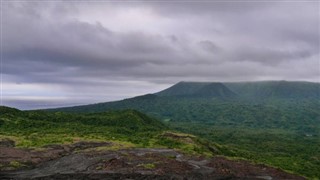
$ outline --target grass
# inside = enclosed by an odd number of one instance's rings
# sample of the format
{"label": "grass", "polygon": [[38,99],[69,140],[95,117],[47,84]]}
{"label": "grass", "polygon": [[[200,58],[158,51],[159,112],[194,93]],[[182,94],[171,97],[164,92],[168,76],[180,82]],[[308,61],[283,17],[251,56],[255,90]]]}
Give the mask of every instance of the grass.
{"label": "grass", "polygon": [[142,167],[146,169],[153,169],[157,166],[153,163],[149,163],[145,164],[139,164],[138,166]]}

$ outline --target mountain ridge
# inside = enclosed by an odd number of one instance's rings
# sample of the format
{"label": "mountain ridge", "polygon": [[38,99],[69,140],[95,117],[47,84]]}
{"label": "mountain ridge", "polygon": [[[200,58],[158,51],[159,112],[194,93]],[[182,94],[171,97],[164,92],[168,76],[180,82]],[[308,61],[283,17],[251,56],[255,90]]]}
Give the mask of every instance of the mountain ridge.
{"label": "mountain ridge", "polygon": [[[78,111],[85,112],[101,112],[107,110],[111,105],[117,109],[123,109],[122,102],[139,103],[139,101],[153,101],[155,103],[164,99],[171,101],[178,99],[188,98],[208,100],[209,99],[217,101],[223,100],[221,101],[239,100],[247,103],[247,101],[250,103],[254,102],[259,103],[264,103],[268,101],[295,100],[309,99],[313,101],[320,99],[320,83],[301,81],[264,81],[242,82],[191,82],[181,81],[161,91],[151,94],[147,94],[121,100],[108,102],[103,102],[85,105],[47,109],[49,111],[63,111],[74,112]],[[129,105],[124,108],[136,108],[144,105]],[[210,88],[210,84],[219,85],[212,88]],[[281,85],[279,90],[277,85]],[[222,92],[218,91],[222,88]],[[209,93],[213,91],[213,95]]]}
{"label": "mountain ridge", "polygon": [[219,98],[228,98],[236,96],[236,93],[233,92],[222,83],[220,82],[206,82],[208,83],[202,82],[204,83],[198,82],[180,82],[166,89],[155,94],[159,96],[168,96],[187,97],[210,98],[214,97]]}

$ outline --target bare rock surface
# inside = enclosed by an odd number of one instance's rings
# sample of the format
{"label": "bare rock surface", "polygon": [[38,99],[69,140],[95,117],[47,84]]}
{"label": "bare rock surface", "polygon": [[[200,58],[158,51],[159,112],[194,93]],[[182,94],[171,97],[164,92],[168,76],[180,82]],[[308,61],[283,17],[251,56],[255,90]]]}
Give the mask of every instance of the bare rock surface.
{"label": "bare rock surface", "polygon": [[[80,142],[72,145],[54,145],[48,146],[41,150],[19,149],[12,147],[0,147],[0,162],[2,166],[0,173],[0,179],[98,179],[127,179],[157,179],[161,180],[174,179],[180,180],[185,179],[191,180],[196,179],[258,179],[262,180],[283,179],[303,179],[305,178],[287,173],[281,170],[263,165],[257,165],[241,160],[236,161],[227,159],[224,157],[216,157],[210,158],[189,156],[171,149],[141,148],[116,150],[100,149],[97,147],[107,147],[112,145],[112,143],[107,143]],[[16,162],[16,168],[6,168],[5,164],[9,166],[12,162]],[[21,163],[19,168],[17,163]]]}

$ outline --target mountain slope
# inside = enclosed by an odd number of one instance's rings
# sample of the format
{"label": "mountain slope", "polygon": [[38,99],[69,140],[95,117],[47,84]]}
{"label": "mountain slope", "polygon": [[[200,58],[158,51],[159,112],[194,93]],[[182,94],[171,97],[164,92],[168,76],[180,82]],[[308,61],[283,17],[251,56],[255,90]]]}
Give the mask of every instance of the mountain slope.
{"label": "mountain slope", "polygon": [[205,86],[210,84],[211,83],[201,82],[180,82],[164,90],[157,93],[156,94],[156,95],[161,96],[180,96],[189,95],[194,93]]}
{"label": "mountain slope", "polygon": [[6,114],[18,114],[22,112],[23,111],[17,110],[19,109],[4,106],[0,106],[0,114],[3,114],[1,115]]}

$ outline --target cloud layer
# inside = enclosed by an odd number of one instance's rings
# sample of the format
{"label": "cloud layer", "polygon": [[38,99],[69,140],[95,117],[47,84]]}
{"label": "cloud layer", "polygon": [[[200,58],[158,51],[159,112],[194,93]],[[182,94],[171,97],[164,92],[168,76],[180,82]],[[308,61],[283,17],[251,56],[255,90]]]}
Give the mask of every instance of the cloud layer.
{"label": "cloud layer", "polygon": [[36,1],[32,2],[10,2],[6,1],[1,3],[2,23],[2,50],[3,100],[4,104],[24,108],[32,108],[82,104],[120,99],[146,93],[152,93],[179,81],[243,81],[266,80],[296,80],[319,81],[320,74],[319,49],[319,2],[229,2],[195,2],[191,1],[123,2],[82,2],[74,3],[65,1],[55,2]]}

